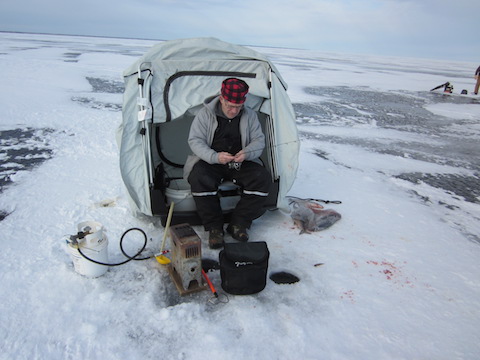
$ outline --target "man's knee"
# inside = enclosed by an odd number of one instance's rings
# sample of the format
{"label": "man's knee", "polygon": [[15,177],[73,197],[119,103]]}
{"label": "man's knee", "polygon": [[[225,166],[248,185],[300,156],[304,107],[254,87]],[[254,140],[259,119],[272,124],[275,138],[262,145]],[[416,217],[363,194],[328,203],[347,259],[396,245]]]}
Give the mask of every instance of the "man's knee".
{"label": "man's knee", "polygon": [[198,161],[194,166],[188,178],[188,182],[189,182],[193,191],[204,190],[215,190],[218,186],[218,180],[210,165],[202,161]]}
{"label": "man's knee", "polygon": [[270,188],[271,182],[271,178],[270,174],[266,168],[260,165],[252,172],[251,177],[251,184],[259,189],[262,189],[266,191]]}

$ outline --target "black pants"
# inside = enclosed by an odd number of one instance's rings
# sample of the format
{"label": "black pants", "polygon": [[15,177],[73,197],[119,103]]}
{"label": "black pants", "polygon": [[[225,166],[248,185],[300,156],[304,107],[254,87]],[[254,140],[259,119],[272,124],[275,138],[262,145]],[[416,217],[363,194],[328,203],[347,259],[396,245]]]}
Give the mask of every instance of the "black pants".
{"label": "black pants", "polygon": [[218,188],[222,181],[231,180],[242,188],[241,198],[233,212],[230,222],[233,224],[242,226],[249,228],[253,220],[259,217],[265,212],[264,205],[267,199],[271,184],[271,177],[267,170],[261,165],[254,162],[244,161],[239,170],[229,169],[228,165],[214,164],[212,165],[200,160],[193,168],[188,178],[196,205],[197,211],[201,219],[204,226],[207,231],[213,228],[223,228],[223,215],[218,194]]}

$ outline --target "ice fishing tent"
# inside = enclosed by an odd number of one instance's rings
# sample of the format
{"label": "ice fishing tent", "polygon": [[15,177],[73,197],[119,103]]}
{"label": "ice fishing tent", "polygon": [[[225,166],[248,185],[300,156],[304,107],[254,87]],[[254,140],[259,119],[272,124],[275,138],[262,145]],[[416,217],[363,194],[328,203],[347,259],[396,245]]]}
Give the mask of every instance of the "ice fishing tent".
{"label": "ice fishing tent", "polygon": [[[191,122],[207,97],[218,94],[223,80],[228,77],[237,77],[247,82],[251,88],[245,104],[257,112],[266,137],[266,146],[261,159],[271,174],[273,186],[267,204],[269,209],[287,206],[284,197],[292,185],[297,172],[299,145],[294,112],[286,92],[287,86],[273,64],[263,55],[249,48],[231,44],[212,38],[198,38],[162,42],[156,45],[124,71],[125,90],[123,104],[123,120],[118,130],[118,139],[120,150],[120,171],[134,211],[149,215],[161,216],[164,224],[170,201],[176,202],[172,223],[188,222],[193,225],[200,224],[188,184],[183,178],[183,166],[187,157],[191,152],[187,141]],[[234,206],[235,198],[239,196],[239,189],[226,185],[220,192],[222,207],[226,215]]]}

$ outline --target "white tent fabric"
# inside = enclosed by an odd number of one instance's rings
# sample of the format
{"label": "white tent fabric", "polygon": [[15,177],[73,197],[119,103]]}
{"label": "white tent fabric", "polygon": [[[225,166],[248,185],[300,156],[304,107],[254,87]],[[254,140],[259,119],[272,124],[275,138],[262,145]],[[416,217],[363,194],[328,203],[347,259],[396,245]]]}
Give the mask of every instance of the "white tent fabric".
{"label": "white tent fabric", "polygon": [[[268,144],[272,176],[274,180],[280,179],[277,207],[287,207],[284,197],[291,187],[296,175],[298,164],[299,145],[294,112],[286,92],[287,86],[275,67],[264,55],[249,48],[228,43],[212,38],[197,38],[168,41],[156,45],[124,71],[125,88],[123,106],[123,120],[118,129],[117,136],[120,152],[120,170],[134,211],[153,216],[150,190],[153,185],[154,170],[159,160],[152,150],[153,128],[163,124],[168,125],[185,118],[186,114],[193,117],[207,97],[218,94],[222,81],[228,77],[238,77],[249,83],[250,89],[246,104],[267,118],[265,129]],[[185,149],[179,149],[180,152],[191,152],[187,144]],[[173,136],[184,137],[189,134],[179,134],[178,130]]]}

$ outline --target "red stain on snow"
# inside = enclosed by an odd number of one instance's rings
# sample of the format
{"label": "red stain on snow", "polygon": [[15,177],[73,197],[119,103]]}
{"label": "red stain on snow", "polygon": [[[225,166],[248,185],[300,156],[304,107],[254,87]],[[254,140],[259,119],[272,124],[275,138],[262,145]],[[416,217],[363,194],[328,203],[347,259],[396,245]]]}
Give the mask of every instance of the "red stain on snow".
{"label": "red stain on snow", "polygon": [[353,290],[349,290],[342,293],[344,294],[339,297],[342,299],[346,299],[350,301],[351,303],[355,303],[354,293]]}
{"label": "red stain on snow", "polygon": [[[367,264],[381,267],[379,273],[383,274],[387,280],[393,281],[394,283],[399,285],[403,287],[406,285],[412,288],[414,285],[410,279],[404,275],[403,271],[403,267],[394,262],[384,261],[377,261],[371,260],[366,262]],[[407,264],[404,261],[403,264]]]}

